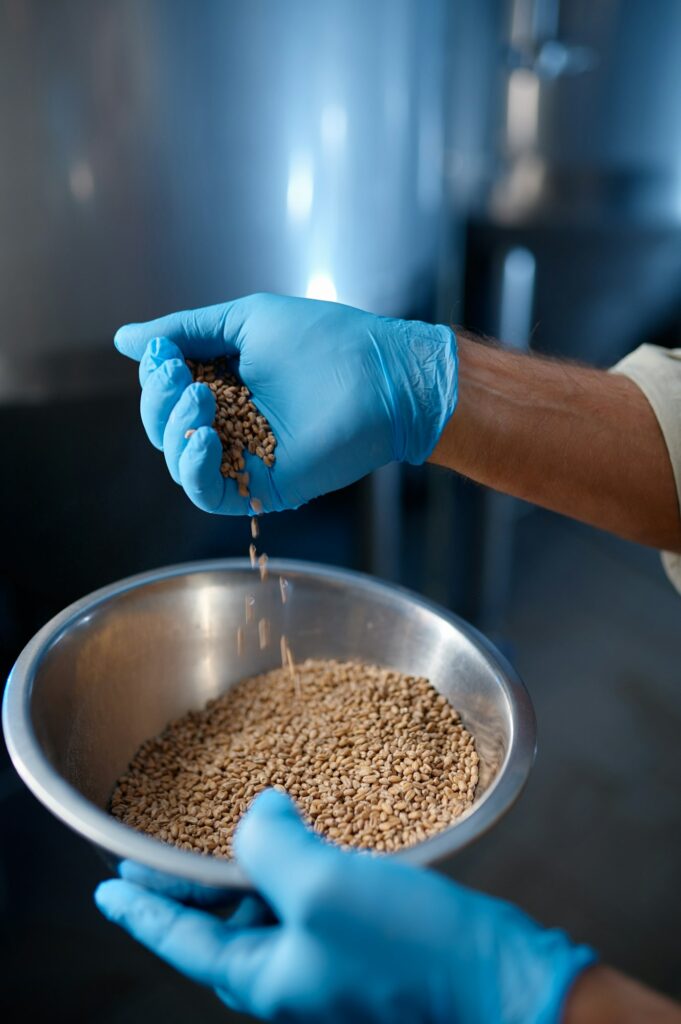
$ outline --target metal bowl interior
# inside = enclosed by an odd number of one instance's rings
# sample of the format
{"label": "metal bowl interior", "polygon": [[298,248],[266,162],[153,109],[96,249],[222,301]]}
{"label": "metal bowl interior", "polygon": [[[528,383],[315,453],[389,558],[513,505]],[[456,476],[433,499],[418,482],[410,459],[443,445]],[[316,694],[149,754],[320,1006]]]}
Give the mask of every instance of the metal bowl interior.
{"label": "metal bowl interior", "polygon": [[[529,697],[516,673],[484,637],[456,617],[407,591],[363,575],[308,563],[270,561],[270,577],[263,582],[244,559],[178,565],[127,579],[87,596],[52,619],[25,648],[10,675],[3,705],[3,724],[9,751],[19,774],[37,797],[61,820],[99,847],[111,862],[126,857],[162,872],[201,884],[243,889],[249,883],[236,864],[217,858],[181,851],[119,823],[106,810],[115,782],[143,741],[161,731],[169,720],[204,704],[246,675],[268,670],[279,663],[278,635],[285,632],[297,659],[324,657],[365,660],[428,677],[459,711],[475,738],[481,761],[480,783],[474,806],[451,827],[424,842],[390,856],[425,866],[445,859],[484,833],[516,800],[529,774],[535,751],[535,720]],[[259,615],[269,616],[274,643],[262,651],[252,630],[241,656],[236,652],[236,628],[243,620],[244,600],[255,593]],[[278,576],[288,580],[287,601],[282,605]]]}

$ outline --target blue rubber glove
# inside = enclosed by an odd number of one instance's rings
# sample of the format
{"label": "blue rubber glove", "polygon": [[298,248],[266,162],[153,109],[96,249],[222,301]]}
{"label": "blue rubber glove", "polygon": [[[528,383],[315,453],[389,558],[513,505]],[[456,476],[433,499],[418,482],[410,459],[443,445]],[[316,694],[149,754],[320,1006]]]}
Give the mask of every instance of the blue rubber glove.
{"label": "blue rubber glove", "polygon": [[595,960],[591,949],[572,945],[562,931],[544,930],[513,906],[466,889],[429,872],[365,853],[343,851],[326,843],[304,826],[289,798],[270,789],[256,799],[237,830],[234,843],[237,860],[276,915],[276,923],[260,923],[254,899],[233,918],[223,922],[203,910],[191,909],[129,881],[113,880],[98,886],[95,901],[106,917],[126,928],[131,935],[188,976],[212,987],[228,1005],[266,1020],[328,1024],[401,1024],[558,1024],[567,992],[578,973]]}
{"label": "blue rubber glove", "polygon": [[239,496],[235,481],[223,479],[219,472],[221,449],[217,433],[210,427],[216,410],[213,396],[205,384],[194,384],[183,358],[210,360],[220,356],[230,357],[261,412],[266,416],[278,441],[275,466],[268,470],[259,458],[246,454],[251,494],[262,502],[264,511],[294,508],[319,495],[343,487],[391,461],[424,462],[431,453],[455,408],[457,395],[457,361],[455,336],[448,327],[380,317],[335,303],[257,293],[222,305],[172,314],[152,322],[121,327],[115,337],[115,346],[124,354],[140,361],[141,416],[150,441],[164,452],[171,475],[203,511],[242,515],[249,512],[248,499]]}

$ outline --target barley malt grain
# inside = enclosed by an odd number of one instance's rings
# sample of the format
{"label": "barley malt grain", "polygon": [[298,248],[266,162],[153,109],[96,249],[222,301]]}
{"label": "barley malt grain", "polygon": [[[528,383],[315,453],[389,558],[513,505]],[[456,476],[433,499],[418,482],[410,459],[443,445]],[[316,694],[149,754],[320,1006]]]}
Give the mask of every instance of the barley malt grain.
{"label": "barley malt grain", "polygon": [[289,666],[244,680],[199,711],[193,711],[170,723],[162,734],[144,743],[117,784],[111,802],[111,812],[124,823],[182,848],[229,858],[234,828],[256,793],[270,785],[291,793],[305,817],[317,831],[343,846],[388,852],[412,845],[451,825],[473,803],[478,777],[478,756],[473,738],[447,700],[427,680],[368,664],[311,659],[294,666],[288,642],[282,637],[281,654]]}
{"label": "barley malt grain", "polygon": [[192,360],[186,360],[195,382],[205,383],[213,393],[216,401],[216,414],[213,425],[220,439],[223,451],[220,470],[223,476],[233,478],[237,483],[239,494],[243,497],[249,497],[248,474],[243,472],[245,467],[244,450],[259,457],[269,469],[274,465],[276,441],[268,422],[252,402],[250,390],[230,371],[227,359],[222,358],[208,363]]}

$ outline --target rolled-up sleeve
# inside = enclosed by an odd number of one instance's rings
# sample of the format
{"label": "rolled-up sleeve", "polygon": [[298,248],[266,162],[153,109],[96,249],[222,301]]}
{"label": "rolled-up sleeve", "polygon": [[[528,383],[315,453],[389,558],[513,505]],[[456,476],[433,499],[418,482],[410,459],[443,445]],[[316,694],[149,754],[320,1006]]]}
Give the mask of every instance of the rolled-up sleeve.
{"label": "rolled-up sleeve", "polygon": [[[636,383],[646,396],[657,417],[669,454],[674,476],[681,515],[681,349],[667,349],[645,343],[623,359],[612,368],[613,372],[624,374]],[[676,588],[681,592],[681,555],[664,551],[662,558],[666,571]]]}

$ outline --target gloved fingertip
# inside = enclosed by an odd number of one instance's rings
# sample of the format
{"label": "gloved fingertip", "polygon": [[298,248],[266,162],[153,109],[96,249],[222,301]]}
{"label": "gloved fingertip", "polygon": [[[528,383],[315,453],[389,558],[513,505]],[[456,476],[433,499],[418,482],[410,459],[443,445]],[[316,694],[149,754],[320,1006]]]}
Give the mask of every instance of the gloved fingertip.
{"label": "gloved fingertip", "polygon": [[142,388],[157,371],[162,370],[162,378],[171,378],[178,373],[178,369],[182,368],[181,378],[188,385],[191,381],[191,376],[182,354],[177,345],[163,337],[158,337],[151,340],[146,346],[139,362],[139,380]]}
{"label": "gloved fingertip", "polygon": [[287,814],[300,818],[295,802],[288,793],[273,787],[269,787],[256,795],[250,806],[248,813],[260,816],[271,816],[275,814]]}
{"label": "gloved fingertip", "polygon": [[122,880],[135,881],[135,876],[142,866],[128,859],[123,859],[118,865],[117,871],[119,876]]}
{"label": "gloved fingertip", "polygon": [[202,382],[194,382],[187,387],[186,391],[197,406],[201,407],[206,406],[215,408],[216,402],[214,394],[211,390],[208,385]]}
{"label": "gloved fingertip", "polygon": [[124,349],[125,341],[125,331],[123,327],[118,328],[114,335],[113,342],[116,349],[124,354],[125,354],[125,347]]}
{"label": "gloved fingertip", "polygon": [[164,360],[160,368],[161,370],[165,369],[169,376],[174,376],[179,371],[184,370],[188,372],[188,369],[185,362],[181,359],[174,356]]}
{"label": "gloved fingertip", "polygon": [[191,501],[204,512],[214,513],[219,509],[225,493],[225,481],[220,472],[222,453],[221,443],[214,429],[208,426],[200,426],[189,438],[179,460],[179,474],[180,482]]}
{"label": "gloved fingertip", "polygon": [[190,438],[190,442],[187,447],[187,454],[189,458],[201,455],[212,448],[216,446],[214,438],[218,438],[215,430],[210,426],[204,426],[199,427]]}
{"label": "gloved fingertip", "polygon": [[118,328],[113,339],[115,348],[122,354],[128,357],[139,361],[146,346],[146,342],[142,343],[139,337],[139,325],[135,324],[127,324]]}
{"label": "gloved fingertip", "polygon": [[123,906],[127,901],[130,895],[129,888],[130,883],[117,879],[108,879],[97,886],[94,894],[95,906],[110,920],[117,920],[121,915]]}
{"label": "gloved fingertip", "polygon": [[[173,356],[161,355],[156,357],[156,370],[147,377],[142,386],[143,396],[147,393],[152,396],[151,403],[159,402],[164,406],[170,400],[169,396],[173,396],[172,403],[165,411],[167,416],[185,389],[191,385],[192,381],[191,374],[183,359]],[[151,357],[152,366],[155,361],[154,357]]]}
{"label": "gloved fingertip", "polygon": [[306,827],[293,800],[288,794],[272,788],[268,788],[257,795],[240,821],[235,832],[233,843],[237,857],[247,854],[253,839],[259,842],[262,837],[262,830],[266,828],[276,820],[288,819],[291,823]]}
{"label": "gloved fingertip", "polygon": [[295,914],[306,889],[311,875],[328,868],[330,847],[303,821],[293,801],[284,793],[268,790],[257,797],[238,825],[233,840],[233,848],[236,861],[261,897],[265,900],[279,920],[284,920],[291,914]]}

